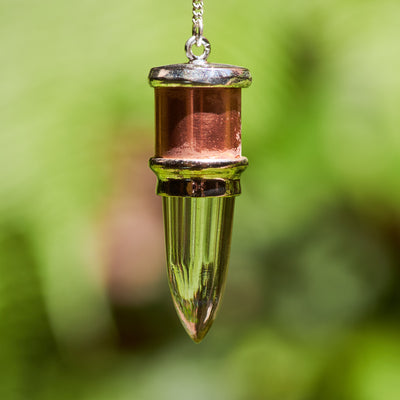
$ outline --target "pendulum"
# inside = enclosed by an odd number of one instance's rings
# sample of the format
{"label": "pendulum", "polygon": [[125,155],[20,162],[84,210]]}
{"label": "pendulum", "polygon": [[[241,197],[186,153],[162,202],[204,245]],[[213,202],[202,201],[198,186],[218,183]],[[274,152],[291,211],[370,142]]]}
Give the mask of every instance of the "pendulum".
{"label": "pendulum", "polygon": [[[185,48],[189,63],[163,66],[151,69],[149,76],[150,85],[155,88],[155,108],[156,130],[155,156],[150,159],[150,167],[158,177],[157,194],[163,197],[163,207],[168,279],[175,308],[186,331],[195,342],[200,342],[208,331],[214,319],[224,288],[229,257],[235,196],[240,195],[240,176],[248,164],[247,158],[241,156],[241,89],[251,85],[251,75],[247,69],[230,65],[208,63],[207,58],[210,52],[210,44],[203,34],[203,1],[193,0],[193,34],[186,43]],[[204,48],[200,56],[193,54],[193,46]]]}
{"label": "pendulum", "polygon": [[[203,35],[203,1],[193,0],[193,31],[185,46],[188,63],[163,66],[150,69],[149,84],[155,88],[155,107],[156,133],[155,156],[150,159],[150,167],[158,176],[157,193],[163,197],[164,224],[169,285],[176,310],[186,331],[195,342],[200,342],[211,327],[223,292],[229,257],[235,196],[240,195],[240,176],[248,164],[247,158],[241,156],[241,89],[251,85],[251,73],[245,68],[229,65],[208,63],[207,59],[211,49],[208,41]],[[193,54],[193,46],[204,48],[200,56]]]}
{"label": "pendulum", "polygon": [[[185,49],[189,62],[185,64],[168,65],[154,68],[150,71],[149,80],[155,91],[156,140],[154,157],[150,159],[150,167],[158,176],[157,194],[163,196],[163,209],[169,285],[175,307],[185,329],[195,342],[200,342],[208,331],[214,319],[224,288],[229,256],[235,195],[240,195],[240,176],[248,163],[246,158],[241,156],[241,89],[250,86],[251,76],[247,69],[235,66],[208,63],[207,58],[210,52],[210,44],[203,34],[203,2],[193,0],[193,34],[186,43]],[[193,53],[193,45],[203,48],[203,53],[198,56]]]}

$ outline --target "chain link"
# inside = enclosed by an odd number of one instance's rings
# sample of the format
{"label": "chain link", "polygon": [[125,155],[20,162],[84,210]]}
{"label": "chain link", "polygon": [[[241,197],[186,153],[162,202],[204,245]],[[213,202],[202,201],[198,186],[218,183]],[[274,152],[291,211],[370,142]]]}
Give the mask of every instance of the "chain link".
{"label": "chain link", "polygon": [[[207,39],[203,35],[203,22],[204,4],[203,0],[192,0],[193,9],[192,14],[192,24],[193,22],[192,31],[192,37],[186,42],[185,47],[186,54],[190,62],[206,62],[208,56],[211,50],[211,46]],[[203,46],[204,50],[203,54],[199,56],[195,55],[192,50],[193,45],[199,47]]]}
{"label": "chain link", "polygon": [[203,22],[204,4],[202,0],[193,0],[193,16],[192,20],[193,24],[192,33],[196,38],[196,45],[199,46],[201,45],[201,39],[203,35]]}

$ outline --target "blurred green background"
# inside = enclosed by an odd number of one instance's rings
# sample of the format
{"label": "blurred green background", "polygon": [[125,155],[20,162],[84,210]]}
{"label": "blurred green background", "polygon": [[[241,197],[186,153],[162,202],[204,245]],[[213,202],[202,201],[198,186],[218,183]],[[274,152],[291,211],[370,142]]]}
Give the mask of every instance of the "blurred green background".
{"label": "blurred green background", "polygon": [[175,315],[166,280],[160,199],[155,196],[155,178],[146,164],[153,151],[153,91],[146,82],[150,67],[185,61],[183,46],[191,31],[191,1],[0,0],[0,398],[7,400],[88,399],[143,400],[151,399],[310,400],[400,400],[400,47],[399,0],[251,1],[205,1],[205,34],[212,43],[211,61],[247,66],[253,72],[253,86],[243,91],[243,152],[251,163],[242,180],[243,194],[237,201],[229,276],[221,312],[207,338],[199,345],[192,344]]}

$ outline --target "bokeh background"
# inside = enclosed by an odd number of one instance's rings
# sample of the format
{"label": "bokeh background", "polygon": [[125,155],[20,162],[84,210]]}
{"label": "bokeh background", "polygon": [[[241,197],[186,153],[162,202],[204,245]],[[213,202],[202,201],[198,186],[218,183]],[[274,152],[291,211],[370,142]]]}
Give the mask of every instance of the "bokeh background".
{"label": "bokeh background", "polygon": [[192,344],[175,315],[166,280],[160,199],[155,196],[155,178],[146,164],[153,151],[153,92],[146,82],[150,67],[185,61],[183,46],[191,31],[191,1],[0,0],[0,398],[6,400],[103,400],[206,399],[257,400],[400,400],[400,28],[399,0],[250,1],[205,1],[205,34],[213,45],[210,61],[242,65],[253,71],[253,86],[243,91],[243,151],[251,163],[242,180],[243,194],[237,201],[230,268],[224,300],[216,322],[202,344]]}

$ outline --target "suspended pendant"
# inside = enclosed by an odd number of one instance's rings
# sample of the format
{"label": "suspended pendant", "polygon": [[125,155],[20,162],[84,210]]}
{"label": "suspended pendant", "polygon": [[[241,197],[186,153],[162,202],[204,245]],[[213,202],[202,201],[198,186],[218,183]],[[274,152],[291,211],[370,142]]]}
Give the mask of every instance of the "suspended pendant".
{"label": "suspended pendant", "polygon": [[[150,167],[158,176],[157,193],[163,197],[163,210],[169,284],[174,304],[180,319],[189,336],[196,342],[201,341],[213,323],[224,288],[229,257],[235,197],[241,193],[240,176],[248,164],[247,159],[241,155],[241,89],[251,85],[251,76],[247,69],[235,66],[209,63],[206,60],[210,51],[210,44],[202,35],[202,21],[200,31],[194,21],[193,36],[186,42],[186,51],[190,63],[163,66],[154,68],[149,73],[150,84],[155,88],[156,134],[155,156],[150,159]],[[195,56],[192,51],[192,45],[205,46],[202,56]]]}

